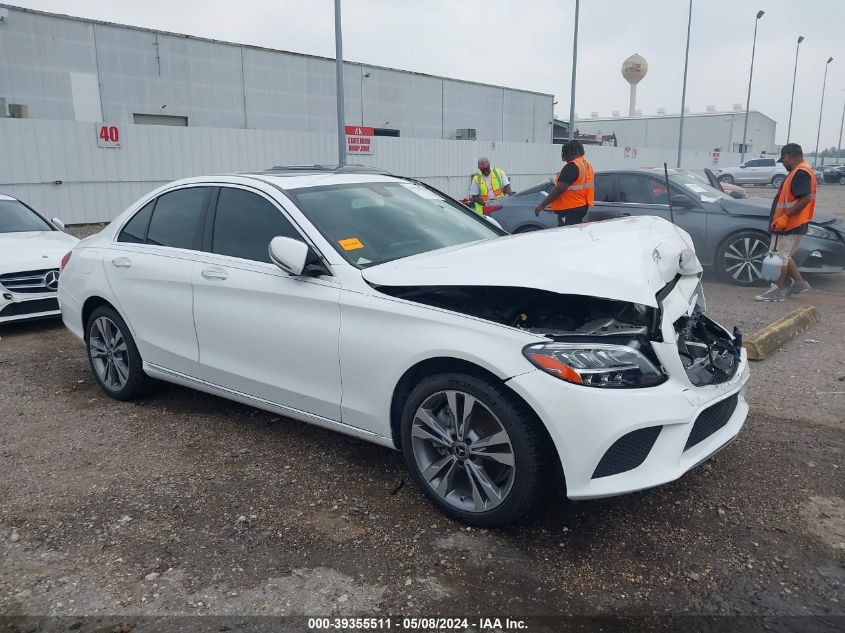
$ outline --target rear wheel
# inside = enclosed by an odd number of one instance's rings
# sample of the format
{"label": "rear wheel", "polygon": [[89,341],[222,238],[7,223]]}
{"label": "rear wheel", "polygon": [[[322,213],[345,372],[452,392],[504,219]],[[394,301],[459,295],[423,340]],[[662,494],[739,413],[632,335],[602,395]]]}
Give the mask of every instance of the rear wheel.
{"label": "rear wheel", "polygon": [[108,306],[101,306],[94,310],[87,320],[85,338],[89,361],[96,380],[108,395],[119,400],[130,400],[147,392],[151,384],[151,379],[144,374],[140,355],[126,323],[114,309]]}
{"label": "rear wheel", "polygon": [[716,261],[720,273],[736,285],[751,286],[757,284],[761,278],[762,262],[769,249],[770,239],[768,235],[759,231],[747,230],[735,234],[726,239],[720,246],[717,252]]}
{"label": "rear wheel", "polygon": [[467,524],[490,527],[515,521],[534,505],[551,478],[549,441],[534,414],[494,382],[474,376],[461,374],[445,374],[424,379],[410,394],[403,408],[401,429],[403,454],[414,479],[426,496],[446,514]]}
{"label": "rear wheel", "polygon": [[841,185],[845,185],[845,176],[840,176],[839,180],[839,184]]}
{"label": "rear wheel", "polygon": [[718,181],[722,183],[732,184],[736,184],[734,179],[731,175],[727,174],[718,177]]}
{"label": "rear wheel", "polygon": [[771,183],[774,188],[780,188],[780,187],[785,179],[785,176],[781,175],[777,175],[772,178]]}

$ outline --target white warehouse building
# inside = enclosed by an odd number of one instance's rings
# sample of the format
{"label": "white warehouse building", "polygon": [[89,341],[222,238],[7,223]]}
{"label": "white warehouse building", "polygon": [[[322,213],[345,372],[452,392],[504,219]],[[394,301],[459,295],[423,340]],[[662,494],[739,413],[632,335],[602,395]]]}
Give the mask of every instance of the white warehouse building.
{"label": "white warehouse building", "polygon": [[[613,117],[605,118],[595,115],[589,119],[576,119],[576,131],[581,134],[616,135],[617,146],[626,147],[675,149],[678,144],[680,121],[680,114],[659,114],[653,116]],[[695,150],[741,153],[745,118],[744,110],[721,112],[689,113],[684,116],[684,149]],[[775,145],[776,121],[752,109],[749,113],[745,153],[751,157],[779,151],[779,146]]]}
{"label": "white warehouse building", "polygon": [[[283,130],[295,132],[332,133],[336,131],[335,63],[332,59],[42,12],[0,4],[0,116],[125,124],[154,124],[199,127]],[[344,65],[345,123],[375,128],[375,136],[536,143],[552,143],[553,95],[544,94],[346,61]]]}

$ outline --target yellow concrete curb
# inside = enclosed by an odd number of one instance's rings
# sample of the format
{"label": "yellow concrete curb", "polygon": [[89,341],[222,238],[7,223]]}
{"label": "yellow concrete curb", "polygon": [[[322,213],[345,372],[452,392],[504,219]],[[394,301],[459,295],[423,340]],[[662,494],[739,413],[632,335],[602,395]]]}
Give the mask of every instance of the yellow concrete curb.
{"label": "yellow concrete curb", "polygon": [[799,334],[809,328],[820,320],[820,315],[814,306],[804,306],[765,326],[745,339],[744,344],[749,360],[763,360]]}

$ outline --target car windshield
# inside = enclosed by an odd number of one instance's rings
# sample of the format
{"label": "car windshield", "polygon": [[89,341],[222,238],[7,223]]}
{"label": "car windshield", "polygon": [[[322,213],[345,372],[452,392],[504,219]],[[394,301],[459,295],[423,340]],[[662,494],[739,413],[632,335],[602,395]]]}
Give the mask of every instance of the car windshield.
{"label": "car windshield", "polygon": [[701,202],[712,202],[721,199],[731,199],[729,195],[721,191],[716,189],[695,177],[687,174],[674,174],[669,176],[670,181],[681,188],[686,194]]}
{"label": "car windshield", "polygon": [[347,261],[358,267],[366,267],[446,247],[498,237],[504,233],[467,208],[419,184],[411,182],[390,181],[304,188],[288,192],[306,217]]}
{"label": "car windshield", "polygon": [[53,229],[44,219],[20,202],[16,200],[0,200],[0,233],[28,232],[29,231],[48,231]]}

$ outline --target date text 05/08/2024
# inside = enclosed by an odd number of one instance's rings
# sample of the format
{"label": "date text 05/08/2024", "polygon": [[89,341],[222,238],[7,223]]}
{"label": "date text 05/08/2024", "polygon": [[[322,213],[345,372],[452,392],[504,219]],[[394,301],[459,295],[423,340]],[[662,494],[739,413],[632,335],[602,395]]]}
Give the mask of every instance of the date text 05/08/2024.
{"label": "date text 05/08/2024", "polygon": [[496,630],[527,630],[527,625],[524,620],[507,618],[471,618],[427,617],[398,617],[356,618],[308,618],[308,630],[405,630],[409,631],[416,630],[428,631],[435,630],[445,630],[464,631],[471,627],[475,628],[481,631]]}

